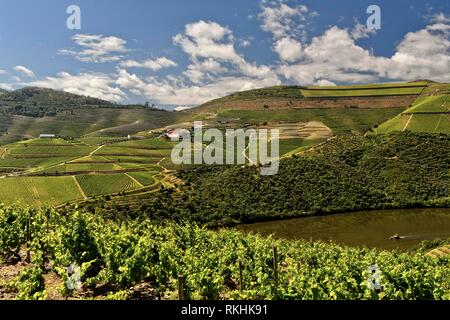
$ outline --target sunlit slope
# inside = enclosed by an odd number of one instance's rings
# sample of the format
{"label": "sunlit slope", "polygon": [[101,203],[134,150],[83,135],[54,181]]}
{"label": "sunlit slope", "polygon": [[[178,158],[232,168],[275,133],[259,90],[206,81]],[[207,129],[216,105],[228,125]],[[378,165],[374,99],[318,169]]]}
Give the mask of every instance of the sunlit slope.
{"label": "sunlit slope", "polygon": [[443,94],[445,95],[431,96],[425,96],[418,98],[412,106],[397,116],[380,125],[375,131],[377,133],[383,133],[395,131],[406,131],[436,133],[450,133],[450,94]]}

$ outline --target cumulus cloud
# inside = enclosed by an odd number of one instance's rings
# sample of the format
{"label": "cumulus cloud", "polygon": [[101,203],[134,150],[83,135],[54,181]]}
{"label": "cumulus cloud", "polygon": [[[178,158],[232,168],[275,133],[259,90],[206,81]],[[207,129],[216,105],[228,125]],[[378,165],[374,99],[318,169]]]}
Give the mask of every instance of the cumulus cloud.
{"label": "cumulus cloud", "polygon": [[263,1],[261,7],[262,11],[258,16],[262,21],[261,30],[271,33],[275,39],[284,38],[286,37],[306,39],[307,35],[305,28],[308,24],[308,20],[318,15],[317,11],[311,11],[304,5],[290,6],[282,1]]}
{"label": "cumulus cloud", "polygon": [[77,34],[71,38],[78,46],[83,48],[79,50],[65,49],[58,50],[59,54],[71,55],[80,61],[85,62],[99,63],[119,61],[122,57],[122,54],[129,51],[126,47],[126,41],[120,38],[113,36],[94,35],[84,34]]}
{"label": "cumulus cloud", "polygon": [[148,59],[142,62],[140,62],[133,60],[127,60],[121,63],[121,66],[127,68],[144,68],[149,69],[153,71],[157,71],[164,68],[174,67],[179,66],[175,62],[165,57],[158,57],[160,58],[152,59]]}
{"label": "cumulus cloud", "polygon": [[302,47],[301,43],[289,37],[286,37],[276,41],[273,49],[279,56],[281,60],[289,62],[294,62],[298,60],[302,57],[303,53]]}
{"label": "cumulus cloud", "polygon": [[419,31],[407,33],[399,44],[396,52],[391,59],[392,63],[392,67],[387,70],[387,77],[407,79],[427,78],[442,81],[450,81],[450,29],[449,20],[445,23],[441,20]]}
{"label": "cumulus cloud", "polygon": [[347,82],[351,83],[379,81],[381,79],[401,80],[428,79],[439,81],[450,81],[450,43],[449,38],[450,26],[443,22],[444,18],[440,15],[438,20],[421,30],[410,32],[400,41],[393,56],[389,57],[376,56],[370,51],[361,47],[355,43],[355,36],[352,30],[341,29],[335,26],[328,29],[323,35],[314,37],[310,43],[303,45],[303,55],[301,61],[291,64],[285,63],[278,67],[279,74],[286,78],[302,84],[314,84],[321,80],[326,80],[334,82]]}
{"label": "cumulus cloud", "polygon": [[214,80],[202,85],[190,85],[173,79],[152,77],[144,79],[135,74],[131,74],[125,70],[120,70],[118,79],[116,83],[124,89],[128,89],[135,94],[140,95],[157,102],[161,104],[185,106],[197,105],[222,96],[235,92],[268,86],[281,83],[278,79],[270,78],[262,78],[258,79],[244,76],[223,76],[215,78]]}
{"label": "cumulus cloud", "polygon": [[112,75],[88,73],[83,73],[76,75],[72,75],[66,72],[62,72],[53,77],[47,77],[43,80],[39,80],[24,84],[25,85],[49,88],[57,90],[60,90],[75,94],[89,96],[102,99],[113,102],[119,102],[126,98],[126,94],[116,85],[116,81]]}
{"label": "cumulus cloud", "polygon": [[[220,70],[223,72],[227,71],[233,73],[239,72],[248,77],[274,77],[272,70],[267,66],[263,65],[259,66],[255,63],[247,62],[245,58],[236,51],[233,34],[229,28],[222,26],[215,22],[206,22],[202,20],[197,22],[186,24],[184,34],[177,34],[173,39],[174,43],[179,46],[187,54],[193,62],[185,73],[193,82],[197,83],[204,79],[209,79],[208,71],[212,71],[205,68],[205,62],[210,65],[214,65],[216,72],[219,68],[218,64],[221,64]],[[228,64],[231,68],[224,69],[224,64]]]}
{"label": "cumulus cloud", "polygon": [[14,69],[15,71],[30,78],[34,78],[36,77],[33,71],[26,67],[19,65],[17,66],[15,66]]}

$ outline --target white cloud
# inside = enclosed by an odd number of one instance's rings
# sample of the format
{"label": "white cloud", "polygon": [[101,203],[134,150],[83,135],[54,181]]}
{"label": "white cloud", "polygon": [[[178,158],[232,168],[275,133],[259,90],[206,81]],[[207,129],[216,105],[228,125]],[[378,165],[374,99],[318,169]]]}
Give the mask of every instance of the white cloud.
{"label": "white cloud", "polygon": [[0,75],[2,75],[6,74],[6,71],[1,69],[0,70]]}
{"label": "white cloud", "polygon": [[314,37],[309,44],[303,44],[303,55],[299,62],[291,64],[280,55],[285,62],[278,69],[278,73],[283,77],[304,85],[317,83],[324,80],[335,82],[347,82],[351,83],[379,81],[381,79],[403,80],[428,79],[439,81],[450,81],[450,26],[444,22],[446,17],[439,16],[434,24],[429,25],[423,29],[406,34],[399,43],[392,57],[375,56],[371,51],[367,50],[356,44],[354,30],[341,29],[335,26],[328,29],[323,35]]}
{"label": "white cloud", "polygon": [[238,43],[239,47],[245,48],[251,46],[251,44],[254,39],[253,37],[250,37],[246,38],[242,38],[238,39]]}
{"label": "white cloud", "polygon": [[14,88],[12,84],[8,83],[0,83],[0,88],[8,91],[12,91]]}
{"label": "white cloud", "polygon": [[36,77],[33,71],[24,66],[18,65],[19,66],[15,66],[14,69],[15,71],[24,75],[30,78],[34,78]]}
{"label": "white cloud", "polygon": [[45,79],[23,84],[24,85],[42,87],[65,91],[70,93],[94,97],[114,102],[119,102],[126,98],[126,94],[116,85],[114,77],[111,75],[102,74],[84,73],[76,75],[72,75],[66,72],[62,72],[53,77],[46,77]]}
{"label": "white cloud", "polygon": [[81,34],[77,34],[71,38],[76,44],[84,49],[77,51],[70,49],[59,49],[59,54],[73,55],[79,60],[83,62],[87,62],[100,63],[118,61],[123,57],[119,54],[129,51],[126,47],[126,41],[120,38],[112,36]]}
{"label": "white cloud", "polygon": [[182,111],[186,110],[191,109],[191,107],[183,106],[179,106],[177,107],[173,110],[178,111]]}
{"label": "white cloud", "polygon": [[127,60],[121,63],[121,66],[127,68],[145,68],[149,69],[153,71],[157,71],[164,68],[174,67],[179,66],[175,62],[165,57],[160,57],[156,59],[149,59],[142,62],[138,62],[134,60]]}
{"label": "white cloud", "polygon": [[186,25],[184,34],[177,34],[173,39],[174,43],[180,46],[184,52],[193,58],[212,58],[227,61],[238,61],[240,58],[236,52],[232,41],[231,32],[228,28],[220,26],[218,23],[212,22],[200,21]]}
{"label": "white cloud", "polygon": [[316,80],[316,85],[321,86],[336,86],[336,84],[335,83],[325,79],[321,79],[317,81]]}
{"label": "white cloud", "polygon": [[276,41],[273,49],[279,56],[281,60],[289,62],[294,62],[298,60],[302,57],[303,53],[302,46],[300,42],[288,37],[286,37]]}
{"label": "white cloud", "polygon": [[128,73],[126,70],[120,70],[117,82],[122,88],[131,90],[134,94],[140,95],[157,102],[161,104],[184,106],[188,106],[200,104],[208,101],[234,92],[280,84],[279,78],[266,78],[258,79],[242,76],[227,76],[215,78],[206,84],[198,85],[190,85],[167,79],[160,79],[153,77],[143,80],[136,75]]}
{"label": "white cloud", "polygon": [[362,24],[357,20],[355,20],[355,25],[353,29],[351,30],[351,34],[352,38],[356,40],[364,38],[368,38],[369,36],[374,34],[376,33],[376,29],[372,29],[367,28],[367,26]]}
{"label": "white cloud", "polygon": [[262,10],[258,17],[262,20],[261,30],[271,33],[275,39],[278,39],[287,37],[306,40],[307,34],[305,28],[308,24],[308,20],[318,15],[318,13],[314,11],[311,12],[305,5],[290,6],[286,4],[281,0],[277,1],[263,1],[261,6]]}
{"label": "white cloud", "polygon": [[201,20],[197,22],[186,25],[184,34],[177,34],[173,39],[174,43],[182,48],[185,53],[189,55],[193,63],[188,69],[185,74],[195,83],[199,83],[203,78],[208,79],[207,71],[203,66],[205,59],[209,63],[214,63],[217,67],[217,63],[228,64],[232,66],[225,70],[222,64],[220,72],[226,72],[235,73],[239,72],[248,77],[273,77],[274,75],[269,67],[263,65],[259,66],[254,63],[247,62],[243,56],[236,52],[234,41],[234,37],[230,29],[222,26],[214,22],[206,22]]}
{"label": "white cloud", "polygon": [[394,78],[399,78],[411,80],[414,79],[433,79],[439,81],[450,81],[450,25],[440,21],[416,32],[411,32],[406,35],[397,47],[397,51],[391,59],[392,67],[386,70],[388,76]]}

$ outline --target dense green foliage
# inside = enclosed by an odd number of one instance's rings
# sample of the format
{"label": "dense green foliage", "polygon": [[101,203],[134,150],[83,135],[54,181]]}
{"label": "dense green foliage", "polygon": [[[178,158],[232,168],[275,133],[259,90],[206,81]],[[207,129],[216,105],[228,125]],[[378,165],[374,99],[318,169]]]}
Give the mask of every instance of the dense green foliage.
{"label": "dense green foliage", "polygon": [[[30,251],[31,260],[13,284],[19,298],[46,298],[44,275],[55,270],[63,280],[61,290],[64,295],[74,294],[73,289],[67,287],[67,268],[74,264],[80,266],[81,281],[84,288],[109,288],[110,298],[125,298],[129,295],[127,289],[138,283],[147,282],[155,289],[157,294],[175,298],[178,276],[185,276],[185,296],[192,299],[228,299],[232,298],[251,299],[450,299],[450,261],[446,258],[434,259],[419,253],[405,253],[341,247],[333,244],[277,240],[231,231],[210,231],[187,224],[179,225],[171,223],[156,225],[146,220],[130,220],[120,223],[104,220],[98,216],[80,212],[72,212],[63,216],[52,210],[32,210],[0,206],[0,254],[4,261],[17,261],[20,248]],[[381,289],[371,289],[369,282],[372,278],[369,267],[377,265],[380,272],[379,282]],[[277,248],[276,268],[278,272],[278,283],[274,279],[273,246]],[[240,264],[242,268],[243,291],[240,291]]]}
{"label": "dense green foliage", "polygon": [[180,193],[173,194],[168,190],[159,194],[157,200],[149,202],[141,209],[151,217],[194,220],[202,224],[221,225],[309,214],[340,212],[357,210],[427,206],[448,206],[450,202],[450,135],[404,134],[371,136],[345,136],[330,141],[321,147],[311,152],[281,161],[278,174],[271,176],[261,176],[257,167],[205,167],[179,173],[185,183]]}
{"label": "dense green foliage", "polygon": [[16,91],[6,93],[0,97],[0,104],[2,111],[10,114],[36,117],[53,116],[57,113],[66,110],[71,110],[80,108],[99,107],[110,107],[114,104],[100,99],[72,94],[65,92],[48,89],[31,87],[27,87]]}

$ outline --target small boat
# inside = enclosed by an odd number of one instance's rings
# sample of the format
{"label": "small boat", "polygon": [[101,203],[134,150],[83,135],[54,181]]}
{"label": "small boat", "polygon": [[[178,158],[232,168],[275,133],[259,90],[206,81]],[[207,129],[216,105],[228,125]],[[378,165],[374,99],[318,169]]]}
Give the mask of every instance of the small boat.
{"label": "small boat", "polygon": [[398,234],[396,234],[388,238],[391,240],[398,240],[404,238],[402,237]]}

